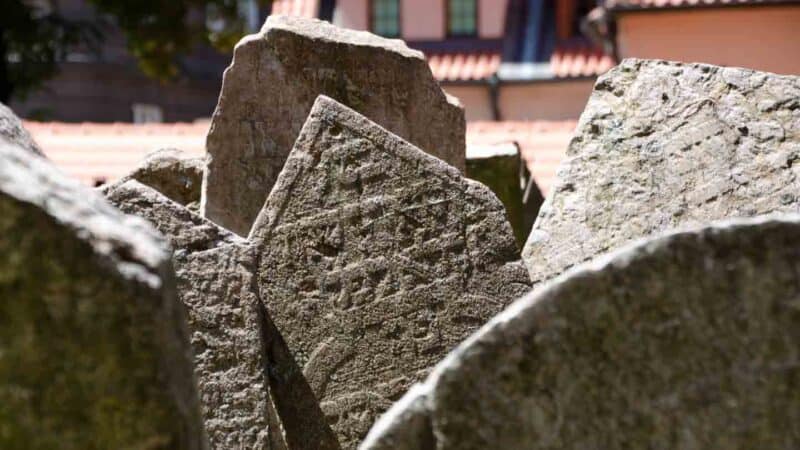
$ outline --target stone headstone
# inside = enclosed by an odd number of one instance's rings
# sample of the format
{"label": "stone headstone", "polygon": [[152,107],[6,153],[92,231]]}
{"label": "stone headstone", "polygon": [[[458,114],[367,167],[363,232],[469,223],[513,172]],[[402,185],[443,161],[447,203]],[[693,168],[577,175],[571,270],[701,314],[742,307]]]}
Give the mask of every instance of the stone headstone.
{"label": "stone headstone", "polygon": [[262,248],[259,284],[269,312],[317,396],[344,449],[354,449],[378,415],[426,373],[453,346],[529,288],[527,274],[519,261],[514,237],[501,202],[485,186],[462,177],[458,170],[422,151],[349,108],[329,98],[319,96],[249,237],[252,242]]}
{"label": "stone headstone", "polygon": [[236,47],[232,64],[225,72],[222,89],[207,141],[209,163],[205,177],[202,209],[204,216],[241,235],[247,235],[273,186],[317,96],[323,94],[347,105],[421,148],[463,170],[465,154],[465,121],[463,108],[439,87],[422,53],[408,48],[402,41],[386,39],[364,32],[341,29],[321,21],[293,17],[271,16],[260,33],[244,38]]}
{"label": "stone headstone", "polygon": [[205,164],[203,158],[188,157],[182,150],[171,148],[165,148],[149,153],[141,163],[128,175],[121,178],[115,183],[101,187],[101,191],[105,192],[130,180],[135,180],[145,185],[152,187],[170,199],[194,211],[199,210],[200,196],[203,174]]}
{"label": "stone headstone", "polygon": [[521,185],[521,163],[519,152],[511,154],[500,154],[484,157],[468,158],[466,162],[466,175],[470,178],[483,184],[492,190],[503,204],[519,247],[523,246],[528,235],[529,229],[525,229],[524,221],[523,196]]}
{"label": "stone headstone", "polygon": [[28,151],[40,156],[44,156],[40,148],[33,139],[28,131],[24,128],[20,119],[15,115],[13,111],[4,104],[0,103],[0,138],[4,139]]}
{"label": "stone headstone", "polygon": [[65,177],[47,162],[27,149],[0,138],[0,292],[0,440],[3,448],[49,449],[136,448],[206,449],[207,443],[201,420],[185,314],[175,294],[175,283],[166,242],[142,220],[128,217],[111,207],[98,194]]}
{"label": "stone headstone", "polygon": [[798,178],[800,151],[800,78],[734,68],[631,59],[624,62],[599,78],[558,173],[558,179],[542,209],[523,252],[523,257],[535,283],[555,277],[565,269],[633,239],[676,227],[703,224],[715,219],[739,216],[752,216],[777,211],[796,212],[800,204],[800,184]]}
{"label": "stone headstone", "polygon": [[201,396],[205,424],[214,448],[225,449],[314,450],[337,449],[335,438],[326,423],[313,394],[292,360],[286,356],[289,352],[271,321],[260,296],[256,281],[258,254],[245,240],[199,216],[153,189],[134,180],[111,186],[106,192],[109,200],[124,212],[146,218],[168,237],[175,250],[173,261],[177,273],[179,297],[188,309],[191,338],[195,356],[194,362]]}
{"label": "stone headstone", "polygon": [[542,286],[504,311],[439,364],[425,383],[416,387],[377,423],[361,450],[380,450],[659,448],[792,449],[800,446],[800,434],[794,430],[800,415],[800,395],[795,387],[800,374],[797,350],[800,340],[800,215],[740,220],[647,240],[575,269]]}

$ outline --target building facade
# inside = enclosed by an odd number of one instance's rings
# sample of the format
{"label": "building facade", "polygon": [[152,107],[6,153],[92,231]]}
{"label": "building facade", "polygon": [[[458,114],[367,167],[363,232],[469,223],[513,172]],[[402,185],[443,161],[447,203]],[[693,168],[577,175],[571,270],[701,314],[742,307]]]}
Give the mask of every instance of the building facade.
{"label": "building facade", "polygon": [[[221,85],[222,73],[229,62],[230,55],[220,53],[206,46],[198,46],[192,53],[181,58],[178,62],[180,73],[174,81],[162,82],[146,77],[138,67],[136,59],[128,52],[125,38],[119,28],[115,26],[113,18],[100,14],[85,0],[33,0],[41,8],[55,9],[67,19],[89,21],[97,26],[104,37],[98,49],[77,48],[72,50],[60,67],[60,73],[26,98],[13,98],[10,106],[22,117],[43,121],[80,122],[181,122],[210,117],[214,109]],[[268,11],[254,7],[259,0],[240,1],[240,10],[246,23],[253,29],[258,29]],[[188,20],[203,25],[213,26],[205,11],[193,11]]]}

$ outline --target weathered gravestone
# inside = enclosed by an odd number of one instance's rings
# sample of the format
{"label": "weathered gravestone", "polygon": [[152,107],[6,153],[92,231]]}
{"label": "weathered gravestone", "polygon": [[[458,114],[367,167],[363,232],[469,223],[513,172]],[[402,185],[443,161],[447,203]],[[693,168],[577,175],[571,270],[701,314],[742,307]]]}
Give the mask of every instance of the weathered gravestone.
{"label": "weathered gravestone", "polygon": [[0,294],[0,448],[83,450],[92,448],[183,449],[207,449],[191,361],[191,353],[184,310],[176,298],[174,280],[166,243],[143,221],[122,215],[94,192],[65,177],[33,152],[0,138]]}
{"label": "weathered gravestone", "polygon": [[329,98],[319,96],[251,233],[250,240],[262,248],[259,284],[268,309],[319,400],[344,449],[354,449],[376,417],[426,373],[453,346],[529,288],[527,274],[518,259],[514,237],[501,203],[485,186],[462,177],[457,169],[427,154],[350,109]]}
{"label": "weathered gravestone", "polygon": [[12,110],[0,102],[0,138],[4,139],[28,151],[43,157],[43,153],[29,133],[23,126],[21,120],[14,114]]}
{"label": "weathered gravestone", "polygon": [[322,21],[280,16],[269,17],[260,33],[246,37],[236,47],[232,64],[225,72],[222,90],[207,141],[208,167],[205,175],[202,210],[205,217],[241,235],[247,235],[275,181],[317,96],[323,94],[344,103],[421,148],[463,170],[465,154],[465,121],[463,109],[456,99],[447,96],[436,82],[422,53],[408,48],[402,41],[385,39],[365,32],[340,29]]}
{"label": "weathered gravestone", "polygon": [[636,238],[679,226],[699,224],[726,217],[751,216],[777,211],[797,211],[800,203],[799,165],[794,163],[800,158],[800,78],[765,73],[742,69],[646,60],[626,60],[599,79],[559,171],[558,180],[540,213],[522,255],[535,283],[549,279],[571,266]]}
{"label": "weathered gravestone", "polygon": [[335,438],[326,424],[315,398],[270,319],[261,300],[256,282],[258,255],[246,241],[206,220],[151,188],[131,180],[110,187],[106,193],[110,201],[125,212],[146,218],[168,237],[176,250],[173,258],[177,273],[179,297],[187,306],[195,356],[195,370],[198,378],[205,422],[213,447],[220,449],[321,450],[338,448]]}
{"label": "weathered gravestone", "polygon": [[800,390],[796,389],[800,374],[800,215],[731,221],[644,241],[575,269],[519,300],[465,342],[436,367],[427,382],[416,387],[375,425],[361,450],[581,449],[600,448],[794,449],[800,447]]}
{"label": "weathered gravestone", "polygon": [[204,168],[204,159],[188,157],[182,150],[171,148],[164,148],[149,153],[141,163],[130,174],[123,177],[115,183],[101,187],[101,191],[105,192],[130,180],[136,180],[145,185],[152,187],[170,199],[193,210],[199,209],[201,187]]}

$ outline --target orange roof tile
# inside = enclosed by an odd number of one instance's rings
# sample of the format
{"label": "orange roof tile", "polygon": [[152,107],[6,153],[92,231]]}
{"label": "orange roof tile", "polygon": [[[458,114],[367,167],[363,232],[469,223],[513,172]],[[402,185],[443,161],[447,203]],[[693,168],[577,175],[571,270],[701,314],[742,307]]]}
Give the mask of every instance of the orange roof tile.
{"label": "orange roof tile", "polygon": [[794,3],[786,0],[605,0],[604,5],[607,9],[616,10],[641,9],[654,9],[675,8],[698,7],[729,6],[732,5],[754,5],[767,4]]}
{"label": "orange roof tile", "polygon": [[277,14],[293,16],[299,16],[309,18],[316,18],[318,7],[318,0],[274,0],[272,4],[272,14],[278,15]]}
{"label": "orange roof tile", "polygon": [[613,57],[607,54],[602,50],[584,43],[557,46],[551,55],[550,64],[551,71],[556,78],[567,78],[587,76],[596,76],[605,72],[614,66],[615,62]]}
{"label": "orange roof tile", "polygon": [[464,52],[450,52],[448,53],[436,53],[427,55],[428,62],[435,78],[439,81],[469,81],[486,79],[492,76],[497,70],[501,61],[501,56],[499,52],[468,53]]}
{"label": "orange roof tile", "polygon": [[161,148],[174,147],[182,150],[191,156],[203,156],[205,152],[205,139],[209,126],[209,122],[170,124],[143,124],[113,123],[109,124],[89,123],[47,123],[26,121],[24,125],[30,132],[50,160],[68,174],[90,185],[96,182],[114,180],[132,171],[148,152]]}
{"label": "orange roof tile", "polygon": [[565,154],[573,133],[577,125],[577,121],[573,120],[564,121],[508,121],[498,122],[484,121],[468,122],[467,127],[466,145],[502,145],[515,142],[519,147],[521,156],[527,168],[536,182],[543,195],[547,195],[555,180],[556,171]]}
{"label": "orange roof tile", "polygon": [[[165,124],[141,124],[56,123],[24,122],[25,126],[43,149],[47,157],[68,174],[87,184],[93,184],[98,181],[112,181],[125,175],[134,169],[149,152],[161,148],[174,147],[184,151],[190,156],[203,156],[205,152],[205,139],[209,125],[209,121],[193,123]],[[466,139],[468,146],[505,146],[513,143],[519,145],[522,158],[542,191],[545,195],[554,181],[556,169],[563,157],[577,121],[509,121],[501,122],[479,121],[468,123]]]}

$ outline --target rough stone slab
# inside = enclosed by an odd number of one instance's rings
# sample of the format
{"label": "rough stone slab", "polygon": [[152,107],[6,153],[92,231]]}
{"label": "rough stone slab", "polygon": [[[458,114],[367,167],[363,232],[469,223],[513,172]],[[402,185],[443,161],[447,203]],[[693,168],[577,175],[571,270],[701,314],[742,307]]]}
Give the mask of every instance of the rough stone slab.
{"label": "rough stone slab", "polygon": [[456,99],[446,95],[435,80],[422,53],[408,48],[402,41],[386,39],[364,32],[341,29],[322,21],[272,15],[259,33],[244,38],[236,47],[232,64],[225,72],[222,89],[207,141],[208,166],[204,181],[202,210],[204,216],[241,235],[247,235],[266,198],[275,182],[317,96],[323,94],[340,101],[421,148],[463,170],[465,154],[465,113]]}
{"label": "rough stone slab", "polygon": [[436,362],[460,341],[529,288],[527,274],[518,259],[514,237],[501,202],[485,186],[462,177],[456,169],[431,156],[336,101],[320,95],[251,233],[250,242],[261,247],[260,287],[272,317],[317,396],[344,449],[354,449],[378,416],[415,381],[422,379]]}
{"label": "rough stone slab", "polygon": [[522,255],[535,283],[554,277],[567,268],[634,239],[676,227],[703,224],[715,219],[779,212],[797,212],[800,204],[800,184],[798,178],[800,151],[800,78],[734,68],[631,59],[624,62],[599,78],[558,174],[558,180],[542,209]]}
{"label": "rough stone slab", "polygon": [[184,310],[177,299],[167,243],[141,219],[127,217],[106,203],[98,194],[68,178],[30,150],[0,139],[0,298],[0,439],[3,448],[49,449],[132,448],[207,449],[191,360],[192,356]]}
{"label": "rough stone slab", "polygon": [[130,180],[135,180],[155,189],[170,199],[195,211],[199,210],[200,197],[203,174],[205,164],[203,158],[196,158],[188,157],[183,151],[173,148],[164,148],[149,153],[139,165],[130,174],[123,177],[113,184],[106,185],[100,188],[103,193]]}
{"label": "rough stone slab", "polygon": [[800,343],[800,215],[736,220],[646,240],[572,270],[514,303],[447,357],[424,384],[416,387],[373,427],[361,450],[379,450],[658,448],[792,449],[800,446],[800,394],[796,388],[800,370],[797,348]]}
{"label": "rough stone slab", "polygon": [[32,153],[42,156],[44,155],[40,148],[33,139],[28,131],[24,128],[20,119],[15,115],[13,111],[4,104],[0,103],[0,138],[4,139]]}
{"label": "rough stone slab", "polygon": [[289,352],[266,312],[259,293],[256,277],[259,255],[245,240],[197,215],[151,188],[132,180],[110,187],[106,193],[110,201],[124,211],[147,219],[166,235],[175,249],[173,260],[177,273],[179,298],[187,307],[195,357],[194,362],[202,401],[204,420],[214,448],[225,449],[243,448],[278,450],[282,449],[301,450],[336,449],[335,439],[323,418],[312,392],[293,361],[285,357]]}

